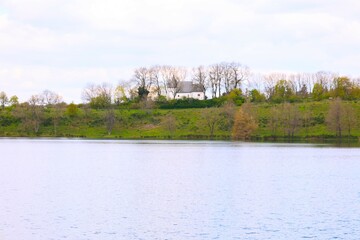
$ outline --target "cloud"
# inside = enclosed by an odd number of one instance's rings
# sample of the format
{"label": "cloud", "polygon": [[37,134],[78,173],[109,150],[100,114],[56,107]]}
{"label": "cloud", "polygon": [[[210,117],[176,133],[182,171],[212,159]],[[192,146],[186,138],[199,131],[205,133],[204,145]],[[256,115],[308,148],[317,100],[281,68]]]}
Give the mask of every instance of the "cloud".
{"label": "cloud", "polygon": [[113,84],[114,86],[122,80],[121,76],[128,78],[132,75],[128,68],[56,68],[44,66],[30,66],[28,67],[6,67],[0,69],[0,79],[6,79],[6,81],[0,81],[0,90],[5,89],[8,95],[17,95],[21,101],[26,101],[31,95],[40,93],[45,90],[48,89],[58,93],[63,96],[65,101],[69,102],[73,101],[77,102],[81,102],[81,91],[90,83],[98,83],[107,82]]}
{"label": "cloud", "polygon": [[[17,92],[11,81],[16,81],[15,87],[25,95],[42,87],[61,92],[66,98],[76,97],[73,89],[80,90],[86,82],[97,81],[108,81],[113,82],[120,78],[129,78],[134,67],[161,64],[179,65],[188,67],[222,61],[238,61],[249,66],[255,71],[309,71],[326,70],[355,75],[359,75],[360,64],[356,59],[360,59],[360,18],[357,13],[360,6],[360,2],[353,0],[345,0],[340,3],[334,0],[320,0],[316,1],[304,0],[285,1],[245,0],[216,0],[212,1],[198,0],[123,0],[119,1],[111,0],[0,0],[0,90]],[[70,81],[63,79],[78,79]]]}

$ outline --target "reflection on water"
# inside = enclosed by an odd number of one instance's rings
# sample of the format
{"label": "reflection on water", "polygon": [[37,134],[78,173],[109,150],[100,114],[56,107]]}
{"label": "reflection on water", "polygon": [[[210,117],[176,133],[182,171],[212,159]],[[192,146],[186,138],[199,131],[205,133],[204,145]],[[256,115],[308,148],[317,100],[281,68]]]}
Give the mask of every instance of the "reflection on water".
{"label": "reflection on water", "polygon": [[360,148],[337,148],[326,145],[216,142],[199,141],[142,141],[22,140],[1,139],[0,144],[1,155],[0,162],[0,239],[10,240],[27,239],[164,239],[299,239],[304,238],[327,239],[360,239]]}

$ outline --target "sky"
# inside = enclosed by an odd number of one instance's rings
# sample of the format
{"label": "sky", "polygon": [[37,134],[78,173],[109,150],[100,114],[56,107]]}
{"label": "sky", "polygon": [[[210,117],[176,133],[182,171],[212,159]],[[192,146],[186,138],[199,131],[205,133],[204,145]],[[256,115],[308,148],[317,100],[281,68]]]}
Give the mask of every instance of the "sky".
{"label": "sky", "polygon": [[352,0],[272,0],[137,0],[0,0],[0,91],[5,91],[9,96],[17,95],[22,102],[28,100],[31,95],[40,93],[46,89],[56,92],[62,96],[66,102],[81,102],[81,92],[90,83],[108,82],[114,85],[122,81],[130,79],[133,71],[137,67],[161,64],[189,67],[208,65],[225,61],[236,61],[248,66],[255,73],[284,72],[307,72],[330,71],[354,77],[360,77],[360,16],[357,12],[360,8],[360,1]]}

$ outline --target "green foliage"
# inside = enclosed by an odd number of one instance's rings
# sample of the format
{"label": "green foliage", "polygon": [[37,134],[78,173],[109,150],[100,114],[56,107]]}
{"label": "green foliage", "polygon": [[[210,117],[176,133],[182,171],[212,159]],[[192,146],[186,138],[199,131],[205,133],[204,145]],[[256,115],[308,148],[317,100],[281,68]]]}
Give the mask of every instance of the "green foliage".
{"label": "green foliage", "polygon": [[274,89],[273,95],[272,95],[270,100],[276,103],[286,102],[288,101],[292,102],[296,101],[296,96],[290,84],[287,80],[279,80],[275,86]]}
{"label": "green foliage", "polygon": [[250,101],[253,102],[259,103],[260,102],[265,102],[266,100],[266,99],[265,95],[258,90],[256,89],[254,89],[250,91]]}
{"label": "green foliage", "polygon": [[175,109],[196,108],[201,108],[218,107],[222,105],[226,100],[227,99],[223,97],[221,98],[216,98],[205,100],[191,99],[193,98],[185,99],[177,99],[171,100],[164,102],[157,102],[158,107],[161,109]]}
{"label": "green foliage", "polygon": [[350,83],[350,79],[346,77],[338,77],[333,80],[333,88],[330,93],[330,94],[333,98],[337,98],[338,97],[345,100],[349,100],[354,99],[354,96],[352,96],[351,91],[353,87],[351,81]]}
{"label": "green foliage", "polygon": [[149,93],[149,91],[144,87],[139,87],[138,90],[138,95],[140,99],[146,99]]}
{"label": "green foliage", "polygon": [[101,109],[108,108],[111,104],[111,97],[110,97],[107,95],[100,95],[91,99],[89,103],[90,107],[96,109]]}
{"label": "green foliage", "polygon": [[77,115],[79,111],[78,106],[76,104],[72,103],[68,105],[66,109],[66,113],[69,117],[73,117],[77,116]]}
{"label": "green foliage", "polygon": [[226,95],[221,98],[225,98],[226,102],[233,102],[235,105],[240,106],[244,103],[245,100],[240,89],[233,89]]}
{"label": "green foliage", "polygon": [[9,101],[9,102],[11,105],[12,106],[18,105],[19,104],[18,97],[15,95],[11,97]]}
{"label": "green foliage", "polygon": [[16,124],[20,121],[14,117],[11,113],[12,112],[6,111],[1,111],[0,114],[0,126],[4,126],[2,127],[13,125],[11,124]]}
{"label": "green foliage", "polygon": [[317,101],[318,101],[328,98],[328,95],[326,89],[319,83],[315,83],[313,87],[312,96],[313,99]]}

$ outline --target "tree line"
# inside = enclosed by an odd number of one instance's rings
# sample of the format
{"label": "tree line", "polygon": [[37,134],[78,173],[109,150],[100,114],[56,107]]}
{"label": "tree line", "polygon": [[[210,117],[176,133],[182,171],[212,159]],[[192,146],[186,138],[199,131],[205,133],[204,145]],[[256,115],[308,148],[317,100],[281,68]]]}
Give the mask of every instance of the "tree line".
{"label": "tree line", "polygon": [[[331,99],[340,98],[344,100],[355,100],[360,99],[360,78],[353,78],[346,76],[341,76],[335,73],[323,71],[312,73],[293,73],[289,74],[283,73],[258,74],[252,73],[249,67],[243,64],[236,62],[222,62],[207,66],[200,65],[192,68],[188,68],[166,65],[156,65],[148,67],[139,67],[134,70],[131,78],[125,81],[121,81],[115,86],[109,83],[91,83],[86,86],[81,93],[81,97],[84,103],[98,109],[107,108],[112,105],[125,105],[129,107],[133,103],[135,108],[139,103],[147,101],[159,102],[168,102],[175,99],[176,94],[180,91],[181,82],[186,81],[192,81],[205,95],[207,100],[212,99],[223,99],[219,101],[227,101],[226,97],[231,97],[234,101],[238,100],[237,105],[241,104],[246,100],[252,102],[265,102],[278,103],[287,102],[318,101],[326,99]],[[4,92],[0,92],[0,105],[3,109],[6,105],[11,105],[19,102],[16,96],[8,97]],[[43,100],[39,99],[37,102],[41,106]],[[50,99],[44,96],[45,102]],[[39,97],[39,95],[35,95],[30,98]],[[205,105],[205,107],[211,107],[212,105]],[[153,103],[148,103],[149,106]]]}
{"label": "tree line", "polygon": [[326,99],[331,99],[340,98],[344,100],[355,100],[360,99],[360,78],[353,78],[326,71],[321,71],[314,73],[282,73],[256,74],[252,73],[249,67],[237,62],[222,62],[208,66],[200,66],[189,69],[181,67],[169,66],[161,66],[157,65],[149,67],[139,67],[134,70],[132,78],[127,81],[123,81],[113,88],[110,84],[90,84],[83,92],[83,99],[84,101],[100,108],[105,104],[125,104],[143,101],[156,101],[161,102],[173,100],[180,90],[181,82],[186,81],[191,81],[200,88],[205,95],[207,99],[219,99],[231,95],[238,98],[238,100],[242,98],[252,102],[265,102],[278,103],[287,102],[320,101]]}
{"label": "tree line", "polygon": [[[141,109],[146,111],[150,109],[199,108],[210,108],[202,110],[205,125],[209,130],[209,136],[213,136],[217,128],[231,132],[233,139],[248,139],[253,136],[257,129],[267,129],[271,136],[284,136],[290,138],[295,136],[299,129],[307,129],[316,124],[325,124],[338,138],[344,135],[351,136],[353,129],[357,127],[357,118],[352,105],[343,100],[358,100],[360,96],[360,80],[328,72],[286,74],[282,73],[275,73],[260,75],[252,74],[248,66],[235,62],[223,62],[207,66],[200,66],[189,69],[171,66],[161,66],[141,67],[134,69],[132,78],[127,81],[123,81],[114,87],[109,83],[90,84],[83,89],[82,94],[83,104],[67,104],[59,94],[52,91],[46,90],[39,94],[32,95],[27,101],[20,103],[17,96],[8,96],[4,91],[0,92],[0,106],[1,110],[0,123],[3,126],[10,123],[18,123],[27,132],[39,133],[41,125],[52,124],[56,136],[58,126],[82,112],[82,117],[89,118],[91,109],[100,109],[104,110],[103,122],[109,135],[117,121],[116,109]],[[197,84],[208,97],[206,100],[186,99],[174,99],[181,82],[189,80]],[[321,117],[315,115],[309,110],[300,110],[294,103],[322,101],[329,101],[328,113]],[[249,107],[262,102],[272,104],[271,113],[266,117],[260,117]],[[170,129],[174,129],[173,118],[169,117],[164,123]],[[237,106],[242,106],[239,111],[233,111]],[[171,95],[171,100],[164,97]]]}

